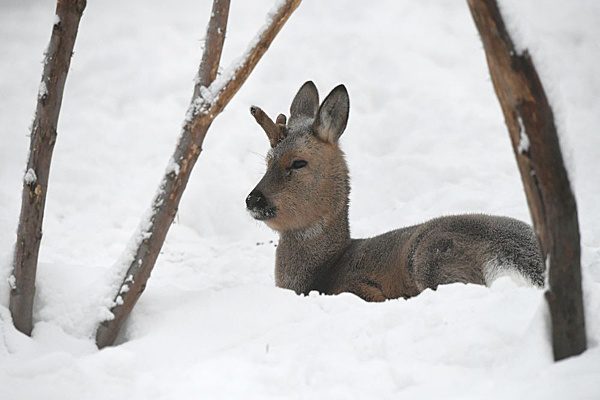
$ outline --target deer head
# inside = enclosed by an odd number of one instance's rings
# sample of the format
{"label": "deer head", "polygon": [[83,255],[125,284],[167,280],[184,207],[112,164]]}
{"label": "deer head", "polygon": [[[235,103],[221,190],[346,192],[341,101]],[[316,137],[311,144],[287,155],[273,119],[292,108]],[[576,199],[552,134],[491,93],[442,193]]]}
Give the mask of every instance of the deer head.
{"label": "deer head", "polygon": [[346,127],[349,113],[349,97],[345,87],[340,85],[333,89],[319,107],[319,93],[313,82],[308,81],[300,89],[293,100],[290,109],[290,117],[286,125],[286,117],[281,113],[274,122],[258,107],[251,107],[251,113],[267,135],[272,148],[267,155],[267,172],[246,199],[247,209],[255,219],[263,221],[270,227],[278,232],[293,231],[300,231],[324,226],[336,218],[347,217],[349,187],[348,172],[343,153],[337,143]]}

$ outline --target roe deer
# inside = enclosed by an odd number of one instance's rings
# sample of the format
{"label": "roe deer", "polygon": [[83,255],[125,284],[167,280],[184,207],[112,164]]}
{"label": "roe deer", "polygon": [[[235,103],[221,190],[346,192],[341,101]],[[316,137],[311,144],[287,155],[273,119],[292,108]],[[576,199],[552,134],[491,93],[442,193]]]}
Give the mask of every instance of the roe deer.
{"label": "roe deer", "polygon": [[380,301],[393,298],[414,296],[427,288],[454,282],[489,284],[499,275],[508,274],[521,276],[533,285],[542,286],[544,282],[544,264],[535,234],[528,224],[510,218],[477,214],[440,217],[418,225],[402,228],[368,239],[351,239],[348,220],[349,186],[348,169],[338,141],[346,126],[349,113],[349,97],[345,87],[340,85],[333,89],[320,106],[317,89],[310,80],[302,86],[293,100],[287,125],[285,115],[280,114],[274,123],[259,107],[251,107],[251,113],[267,134],[272,148],[267,155],[267,172],[246,199],[247,208],[251,215],[279,233],[280,239],[276,252],[275,278],[277,286],[294,290],[297,294],[307,294],[314,289],[325,294],[353,293],[368,301]]}

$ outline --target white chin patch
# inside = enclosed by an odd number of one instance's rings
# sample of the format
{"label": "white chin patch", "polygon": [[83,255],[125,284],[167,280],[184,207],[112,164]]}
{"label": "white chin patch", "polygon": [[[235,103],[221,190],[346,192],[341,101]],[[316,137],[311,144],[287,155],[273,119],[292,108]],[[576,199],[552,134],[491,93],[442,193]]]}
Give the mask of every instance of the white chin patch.
{"label": "white chin patch", "polygon": [[259,212],[255,210],[249,210],[250,215],[254,218],[256,219],[260,219],[262,218],[262,214]]}

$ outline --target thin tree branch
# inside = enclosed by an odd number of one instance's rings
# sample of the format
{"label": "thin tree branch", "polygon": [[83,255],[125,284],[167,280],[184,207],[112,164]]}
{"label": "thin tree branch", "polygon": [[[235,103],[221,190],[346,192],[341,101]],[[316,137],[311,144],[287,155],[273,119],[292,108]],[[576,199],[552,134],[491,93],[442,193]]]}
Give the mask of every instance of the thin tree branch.
{"label": "thin tree branch", "polygon": [[[180,138],[147,217],[143,219],[138,233],[134,236],[135,244],[135,252],[128,257],[126,274],[117,291],[111,311],[114,318],[101,323],[96,334],[96,342],[99,348],[113,344],[122,325],[145,288],[169,228],[175,216],[182,195],[194,165],[202,149],[202,144],[207,131],[215,117],[220,113],[243,84],[286,21],[299,4],[301,0],[286,0],[278,3],[270,13],[267,23],[259,33],[243,57],[241,63],[227,70],[220,79],[214,80],[206,90],[198,89],[198,94],[192,100],[185,120]],[[214,26],[219,26],[214,13],[211,19],[215,18]],[[205,83],[199,78],[196,85]],[[220,18],[221,23],[226,23],[226,18]],[[205,64],[214,66],[214,60]],[[221,29],[225,32],[225,24]],[[202,70],[200,76],[205,76]]]}
{"label": "thin tree branch", "polygon": [[494,87],[501,106],[511,139],[513,149],[519,168],[534,226],[548,268],[549,286],[546,296],[551,313],[554,359],[559,360],[583,352],[586,348],[586,339],[581,282],[580,255],[580,239],[576,203],[564,164],[552,110],[532,60],[527,51],[521,53],[516,49],[506,28],[495,0],[468,0],[470,10],[484,45],[487,60]]}
{"label": "thin tree branch", "polygon": [[86,5],[86,0],[57,0],[56,15],[49,44],[45,56],[43,72],[38,95],[38,100],[30,138],[30,151],[23,183],[22,199],[13,266],[13,272],[9,280],[11,286],[10,297],[10,308],[15,328],[30,336],[32,328],[32,313],[35,290],[35,283],[39,248],[42,236],[42,224],[53,148],[57,137],[57,126],[65,84],[81,17]]}
{"label": "thin tree branch", "polygon": [[200,96],[202,87],[207,87],[216,79],[225,38],[230,5],[230,0],[214,0],[212,8],[211,17],[208,25],[207,30],[202,59],[200,63],[193,94],[193,98]]}

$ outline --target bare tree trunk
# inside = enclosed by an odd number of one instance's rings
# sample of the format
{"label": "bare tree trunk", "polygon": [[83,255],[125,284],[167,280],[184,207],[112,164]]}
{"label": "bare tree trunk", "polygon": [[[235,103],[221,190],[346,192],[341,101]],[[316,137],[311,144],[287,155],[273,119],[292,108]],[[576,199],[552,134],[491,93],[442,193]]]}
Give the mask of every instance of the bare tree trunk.
{"label": "bare tree trunk", "polygon": [[38,94],[38,99],[35,116],[31,130],[29,158],[23,184],[22,201],[13,266],[13,272],[9,280],[11,286],[10,297],[10,309],[15,327],[29,336],[32,330],[32,313],[35,290],[35,282],[39,248],[42,236],[42,225],[52,154],[57,135],[57,126],[65,84],[80,20],[86,5],[86,0],[57,0],[56,15],[49,44],[45,56],[43,74]]}
{"label": "bare tree trunk", "polygon": [[515,48],[506,28],[495,0],[468,0],[470,10],[484,45],[488,65],[496,93],[500,103],[510,135],[534,225],[547,265],[549,277],[549,287],[546,294],[551,316],[554,359],[558,360],[582,353],[586,348],[586,338],[582,295],[580,261],[580,239],[576,203],[564,164],[552,111],[533,63],[527,51],[520,54]]}
{"label": "bare tree trunk", "polygon": [[215,0],[207,34],[206,44],[195,87],[193,96],[178,143],[153,202],[148,216],[142,220],[139,231],[135,236],[136,244],[135,252],[128,258],[128,268],[122,283],[117,292],[111,312],[115,318],[101,323],[96,334],[96,342],[99,348],[113,344],[123,323],[131,311],[145,287],[169,228],[176,214],[180,200],[194,165],[202,149],[202,144],[207,131],[215,117],[221,112],[245,81],[286,21],[299,4],[301,0],[287,0],[280,3],[270,12],[267,23],[259,33],[242,59],[241,63],[230,68],[221,79],[215,79],[226,27],[229,1]]}

